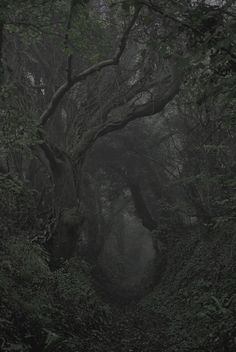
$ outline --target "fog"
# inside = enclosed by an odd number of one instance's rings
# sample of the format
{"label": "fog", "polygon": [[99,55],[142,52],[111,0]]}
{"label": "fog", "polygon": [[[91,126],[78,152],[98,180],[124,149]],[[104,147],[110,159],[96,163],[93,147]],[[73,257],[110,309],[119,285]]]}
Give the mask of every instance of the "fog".
{"label": "fog", "polygon": [[125,210],[123,210],[113,221],[111,232],[105,241],[103,249],[99,259],[99,262],[102,270],[109,282],[109,286],[116,290],[120,295],[126,296],[135,295],[144,290],[149,286],[153,279],[155,271],[155,265],[156,251],[154,248],[151,233],[142,225],[141,221],[132,214]]}

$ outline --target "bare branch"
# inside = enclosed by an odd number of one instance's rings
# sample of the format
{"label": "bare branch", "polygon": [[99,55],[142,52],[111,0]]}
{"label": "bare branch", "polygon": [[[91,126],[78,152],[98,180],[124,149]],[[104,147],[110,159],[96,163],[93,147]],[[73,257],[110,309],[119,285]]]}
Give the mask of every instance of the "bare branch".
{"label": "bare branch", "polygon": [[75,84],[84,80],[90,75],[101,70],[106,67],[116,65],[118,64],[123,53],[125,49],[128,39],[130,33],[137,19],[139,13],[141,9],[141,6],[137,7],[135,12],[127,28],[124,32],[121,38],[119,46],[113,58],[102,61],[90,67],[71,79],[60,86],[52,97],[50,102],[48,106],[42,114],[40,118],[40,125],[45,125],[49,119],[55,111],[64,96]]}
{"label": "bare branch", "polygon": [[[65,40],[65,48],[68,52],[69,48],[69,35],[71,28],[73,14],[73,10],[74,10],[76,4],[76,0],[71,0],[70,8],[68,18],[66,29]],[[67,74],[67,81],[69,82],[71,81],[72,73],[72,54],[69,53],[68,55],[67,62],[67,70],[66,68]]]}
{"label": "bare branch", "polygon": [[159,83],[157,79],[155,79],[150,82],[148,82],[147,76],[145,76],[142,78],[136,83],[132,86],[131,87],[127,86],[123,93],[118,96],[116,96],[110,101],[106,102],[104,106],[100,109],[99,110],[99,116],[103,116],[104,120],[107,115],[113,110],[118,107],[122,106],[132,100],[137,94],[142,93],[145,88],[145,92],[149,89],[153,88]]}
{"label": "bare branch", "polygon": [[171,81],[167,87],[163,86],[160,92],[156,93],[147,103],[141,105],[135,106],[131,106],[129,112],[122,119],[110,121],[99,125],[92,128],[84,135],[76,150],[74,154],[74,159],[79,162],[83,156],[92,146],[96,140],[103,136],[116,130],[122,129],[132,121],[136,120],[136,119],[156,114],[163,110],[163,109],[175,96],[179,92],[181,80],[178,73],[174,71]]}

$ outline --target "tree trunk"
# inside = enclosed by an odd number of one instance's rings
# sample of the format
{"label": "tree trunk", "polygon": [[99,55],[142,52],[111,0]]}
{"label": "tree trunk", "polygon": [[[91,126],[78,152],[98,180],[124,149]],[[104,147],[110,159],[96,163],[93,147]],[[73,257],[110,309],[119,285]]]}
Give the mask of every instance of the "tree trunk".
{"label": "tree trunk", "polygon": [[44,143],[40,146],[48,161],[54,185],[54,213],[56,221],[55,224],[55,230],[50,241],[50,246],[53,257],[56,262],[59,262],[63,260],[68,259],[75,253],[77,242],[79,238],[81,228],[83,220],[83,216],[79,208],[75,178],[72,163],[67,154],[55,148],[52,149],[48,144]]}

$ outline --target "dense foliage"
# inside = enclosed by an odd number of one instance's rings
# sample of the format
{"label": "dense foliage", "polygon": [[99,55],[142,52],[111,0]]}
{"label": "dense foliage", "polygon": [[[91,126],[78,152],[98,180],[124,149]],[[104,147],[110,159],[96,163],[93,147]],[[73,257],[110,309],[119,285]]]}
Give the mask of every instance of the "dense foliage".
{"label": "dense foliage", "polygon": [[234,352],[236,347],[236,152],[235,87],[236,79],[235,22],[236,10],[234,1],[139,1],[31,0],[11,1],[0,0],[0,352],[52,352],[57,351],[112,352],[162,352]]}

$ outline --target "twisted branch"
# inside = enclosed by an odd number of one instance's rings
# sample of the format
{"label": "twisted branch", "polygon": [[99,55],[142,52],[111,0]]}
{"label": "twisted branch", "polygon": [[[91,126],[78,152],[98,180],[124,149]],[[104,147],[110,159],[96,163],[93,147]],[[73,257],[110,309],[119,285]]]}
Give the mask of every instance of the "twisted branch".
{"label": "twisted branch", "polygon": [[[62,99],[69,90],[76,84],[86,79],[90,75],[101,70],[102,69],[109,66],[118,65],[121,57],[126,47],[129,35],[138,17],[141,7],[140,5],[136,9],[134,14],[129,24],[123,34],[121,38],[119,46],[113,58],[111,59],[104,60],[96,64],[91,66],[76,76],[72,77],[59,87],[52,97],[50,102],[45,110],[42,114],[40,118],[40,126],[44,126],[56,110],[58,106]],[[70,62],[69,65],[70,67]]]}

